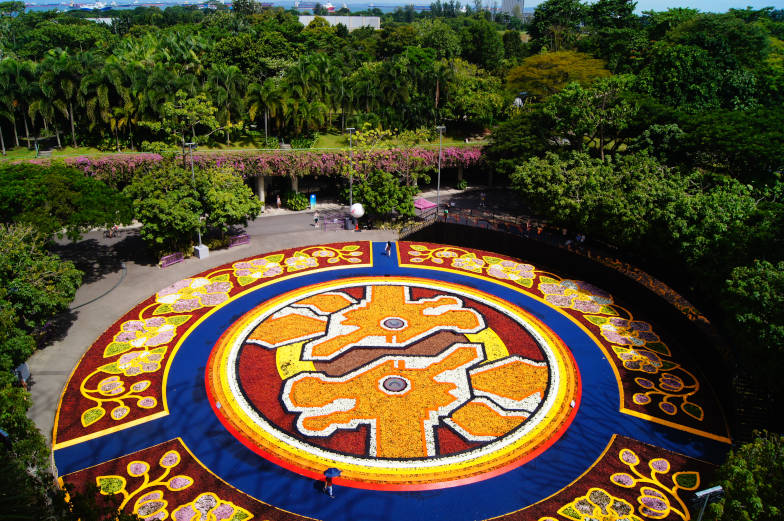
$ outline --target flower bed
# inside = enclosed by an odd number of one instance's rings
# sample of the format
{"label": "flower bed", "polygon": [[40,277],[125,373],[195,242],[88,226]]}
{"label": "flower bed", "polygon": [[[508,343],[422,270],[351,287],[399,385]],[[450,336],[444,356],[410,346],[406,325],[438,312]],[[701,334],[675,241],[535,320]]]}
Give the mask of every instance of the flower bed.
{"label": "flower bed", "polygon": [[[102,495],[121,499],[123,509],[150,521],[335,519],[502,519],[512,521],[631,521],[688,519],[684,495],[707,483],[722,450],[721,411],[715,398],[679,360],[685,347],[676,335],[632,314],[635,302],[618,303],[610,292],[586,282],[561,277],[520,260],[477,250],[426,243],[397,243],[398,259],[383,254],[384,245],[361,242],[313,246],[269,253],[223,265],[169,285],[122,317],[85,353],[65,389],[55,428],[54,460],[64,479],[80,490],[96,483]],[[325,468],[339,468],[336,499],[318,493]]]}

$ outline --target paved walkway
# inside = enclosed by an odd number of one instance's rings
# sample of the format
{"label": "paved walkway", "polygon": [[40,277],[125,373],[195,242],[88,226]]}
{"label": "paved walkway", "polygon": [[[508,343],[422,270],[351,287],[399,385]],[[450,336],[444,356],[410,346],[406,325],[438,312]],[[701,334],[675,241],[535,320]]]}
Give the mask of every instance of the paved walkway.
{"label": "paved walkway", "polygon": [[[61,243],[58,249],[60,255],[73,261],[85,273],[84,282],[77,292],[69,311],[58,317],[46,347],[37,351],[28,361],[33,377],[30,390],[34,402],[28,414],[50,442],[54,417],[62,390],[71,372],[84,352],[110,325],[135,305],[157,291],[181,279],[225,263],[271,251],[314,244],[362,240],[384,241],[397,239],[397,232],[388,230],[319,232],[314,229],[312,211],[293,212],[285,209],[267,208],[266,212],[247,226],[251,244],[211,252],[209,257],[203,260],[192,258],[164,269],[157,267],[157,260],[150,256],[138,234],[138,225],[121,230],[116,238],[105,238],[101,231],[90,232],[78,243]],[[478,207],[481,188],[468,191],[446,189],[441,191],[442,202],[453,200],[458,207]],[[488,202],[508,206],[512,200],[510,191],[488,191]],[[329,200],[317,205],[317,211],[326,212],[341,209],[340,205]],[[435,202],[435,190],[419,194]]]}

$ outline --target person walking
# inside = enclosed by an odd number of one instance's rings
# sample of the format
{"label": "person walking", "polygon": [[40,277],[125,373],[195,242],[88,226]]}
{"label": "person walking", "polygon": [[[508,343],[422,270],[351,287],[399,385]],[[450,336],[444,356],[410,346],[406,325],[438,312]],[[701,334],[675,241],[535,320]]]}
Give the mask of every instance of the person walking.
{"label": "person walking", "polygon": [[277,208],[280,209],[281,207],[281,200],[280,195],[277,195],[276,198]]}
{"label": "person walking", "polygon": [[317,210],[314,214],[314,227],[318,228],[319,220],[319,215]]}
{"label": "person walking", "polygon": [[385,248],[385,254],[386,256],[390,256],[391,255],[392,243],[391,241],[387,241]]}
{"label": "person walking", "polygon": [[333,491],[333,479],[341,474],[341,471],[336,468],[332,467],[327,469],[324,473],[325,479],[323,491],[328,494],[331,498],[335,498]]}

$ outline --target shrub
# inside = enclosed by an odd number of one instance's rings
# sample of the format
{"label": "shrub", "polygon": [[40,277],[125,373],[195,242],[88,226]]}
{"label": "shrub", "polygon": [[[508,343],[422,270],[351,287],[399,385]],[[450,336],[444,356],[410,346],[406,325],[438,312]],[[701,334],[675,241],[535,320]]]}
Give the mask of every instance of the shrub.
{"label": "shrub", "polygon": [[142,152],[145,152],[161,154],[174,152],[175,150],[170,146],[166,143],[161,141],[152,141],[154,142],[142,141],[140,148]]}
{"label": "shrub", "polygon": [[311,136],[301,136],[294,138],[292,138],[290,143],[293,149],[301,149],[312,148],[315,144],[319,134],[315,134]]}
{"label": "shrub", "polygon": [[309,202],[308,198],[305,194],[297,192],[288,192],[284,194],[283,201],[285,207],[291,210],[298,211],[305,210],[309,208]]}

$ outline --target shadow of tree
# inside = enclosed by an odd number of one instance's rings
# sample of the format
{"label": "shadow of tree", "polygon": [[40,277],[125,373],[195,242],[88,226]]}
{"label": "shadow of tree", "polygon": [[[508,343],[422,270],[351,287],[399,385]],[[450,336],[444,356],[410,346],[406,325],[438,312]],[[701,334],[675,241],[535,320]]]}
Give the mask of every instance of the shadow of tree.
{"label": "shadow of tree", "polygon": [[121,231],[118,236],[112,239],[96,239],[97,232],[90,233],[87,238],[77,242],[59,243],[53,247],[53,252],[57,254],[62,258],[73,262],[77,268],[84,273],[83,284],[88,284],[101,279],[106,275],[121,270],[123,262],[132,262],[136,264],[148,266],[154,265],[158,262],[140,237],[137,230]]}
{"label": "shadow of tree", "polygon": [[66,336],[69,329],[78,316],[77,312],[71,310],[67,310],[51,318],[37,333],[36,338],[38,350],[52,345],[55,342],[63,340]]}

